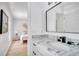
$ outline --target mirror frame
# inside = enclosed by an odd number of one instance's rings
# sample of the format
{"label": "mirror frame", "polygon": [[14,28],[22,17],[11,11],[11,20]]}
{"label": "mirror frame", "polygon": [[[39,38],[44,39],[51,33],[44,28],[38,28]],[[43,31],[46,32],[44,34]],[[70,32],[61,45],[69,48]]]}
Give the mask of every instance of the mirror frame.
{"label": "mirror frame", "polygon": [[[7,21],[8,23],[8,18],[7,14],[3,11],[3,9],[0,10],[1,13],[0,18],[1,16],[0,20],[1,18],[0,22],[1,20],[0,24],[1,22],[1,29],[0,34],[4,34],[3,31],[3,20],[4,22],[3,18],[3,14],[7,17]],[[5,32],[6,33],[9,31]],[[7,25],[8,25],[8,24],[7,23]],[[8,30],[8,29],[7,28],[7,30]]]}
{"label": "mirror frame", "polygon": [[[62,3],[63,2],[60,2],[56,4],[47,10],[46,11],[45,13],[46,17],[46,32],[57,32],[57,30],[56,31],[48,31],[47,25],[48,25],[47,21],[48,23],[47,16],[48,11],[49,11],[58,5]],[[57,23],[57,21],[56,19],[56,25]],[[56,26],[56,30],[57,29],[57,25]]]}
{"label": "mirror frame", "polygon": [[48,22],[47,17],[47,12],[49,11],[58,5],[62,3],[63,2],[60,2],[55,5],[51,7],[47,10],[46,11],[45,13],[46,17],[46,32],[50,32],[57,33],[70,33],[75,34],[79,34],[79,32],[58,32],[57,29],[57,19],[56,22],[56,31],[48,31],[47,24],[48,26],[47,20]]}

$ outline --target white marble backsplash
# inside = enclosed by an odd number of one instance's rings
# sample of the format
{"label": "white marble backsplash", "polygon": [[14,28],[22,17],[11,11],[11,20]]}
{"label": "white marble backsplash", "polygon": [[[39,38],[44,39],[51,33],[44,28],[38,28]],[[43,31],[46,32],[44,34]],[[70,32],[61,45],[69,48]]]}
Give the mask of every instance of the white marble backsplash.
{"label": "white marble backsplash", "polygon": [[48,35],[46,34],[42,34],[44,35],[32,35],[32,38],[48,38]]}
{"label": "white marble backsplash", "polygon": [[[61,36],[51,35],[46,34],[42,34],[40,35],[32,35],[32,38],[36,38],[43,39],[45,38],[50,39],[56,41],[57,41],[57,39]],[[79,43],[79,39],[74,39],[67,37],[66,38],[66,43],[69,41],[74,42],[75,46],[76,45]],[[61,43],[62,43],[62,42],[61,41]]]}

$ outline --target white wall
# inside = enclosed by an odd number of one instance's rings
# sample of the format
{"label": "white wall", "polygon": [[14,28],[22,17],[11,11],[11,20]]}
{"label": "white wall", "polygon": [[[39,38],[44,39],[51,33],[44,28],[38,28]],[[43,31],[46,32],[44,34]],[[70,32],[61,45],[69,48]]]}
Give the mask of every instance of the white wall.
{"label": "white wall", "polygon": [[43,15],[45,15],[44,12],[45,7],[46,3],[42,2],[37,3],[39,2],[34,2],[32,3],[31,4],[31,12],[30,10],[31,14],[31,30],[32,34],[39,34],[44,32],[43,28],[43,24],[46,24],[44,23],[43,22],[43,18],[44,20]]}
{"label": "white wall", "polygon": [[21,35],[23,31],[27,31],[27,29],[23,27],[24,22],[27,26],[27,2],[10,2],[9,4],[10,6],[8,7],[10,7],[13,18],[12,24],[13,22],[12,26],[13,30],[12,28],[12,33],[13,39],[15,37],[16,33],[18,33],[20,37],[20,35]]}
{"label": "white wall", "polygon": [[14,25],[13,23],[14,27],[13,25],[14,31],[14,36],[15,36],[17,32],[19,36],[23,34],[23,32],[29,30],[23,26],[23,24],[27,24],[27,19],[21,19],[15,18],[14,21]]}
{"label": "white wall", "polygon": [[35,33],[40,33],[42,29],[42,23],[41,18],[42,20],[42,14],[40,5],[37,3],[31,3],[31,27],[32,33],[37,34]]}
{"label": "white wall", "polygon": [[9,28],[7,29],[9,29],[7,33],[1,34],[0,35],[0,55],[5,55],[5,54],[7,50],[9,45],[10,45],[11,41],[10,38],[11,40],[11,26],[10,28],[11,24],[11,19],[12,21],[10,11],[8,3],[7,3],[3,2],[5,3],[0,3],[0,9],[3,9],[6,14],[8,15],[9,19],[8,23],[9,21]]}

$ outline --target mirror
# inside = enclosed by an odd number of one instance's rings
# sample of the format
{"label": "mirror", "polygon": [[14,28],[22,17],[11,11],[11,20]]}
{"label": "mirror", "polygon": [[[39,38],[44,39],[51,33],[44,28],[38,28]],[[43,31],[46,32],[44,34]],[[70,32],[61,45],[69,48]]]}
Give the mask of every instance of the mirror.
{"label": "mirror", "polygon": [[60,3],[52,7],[46,11],[46,17],[47,15],[46,19],[47,23],[46,21],[46,31],[49,32],[59,32],[72,33],[79,33],[79,25],[78,27],[79,23],[79,9],[78,5],[79,7],[79,2],[63,2],[61,3]]}
{"label": "mirror", "polygon": [[4,9],[1,9],[0,14],[0,34],[2,34],[8,32],[8,17],[4,11],[2,10]]}
{"label": "mirror", "polygon": [[53,9],[48,12],[47,13],[47,31],[56,31],[56,16],[55,9]]}

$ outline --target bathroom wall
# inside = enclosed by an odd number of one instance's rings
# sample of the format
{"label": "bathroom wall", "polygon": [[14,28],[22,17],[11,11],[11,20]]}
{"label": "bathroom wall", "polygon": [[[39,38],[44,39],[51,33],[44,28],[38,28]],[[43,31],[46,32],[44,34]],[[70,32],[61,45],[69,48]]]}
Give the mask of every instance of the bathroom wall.
{"label": "bathroom wall", "polygon": [[42,19],[46,19],[42,17],[46,14],[44,14],[44,9],[47,7],[44,7],[48,4],[47,3],[41,2],[34,2],[32,3],[31,4],[31,8],[30,6],[31,10],[30,13],[31,11],[31,30],[32,34],[39,34],[44,32],[43,28],[45,27],[41,25],[46,24],[42,22],[45,21]]}
{"label": "bathroom wall", "polygon": [[12,18],[10,13],[10,9],[8,3],[2,2],[4,3],[0,2],[0,9],[3,9],[8,16],[9,18],[8,24],[9,22],[9,28],[7,29],[9,29],[7,33],[0,34],[0,55],[5,55],[9,46],[11,42],[11,36],[12,38],[11,31],[12,30],[10,26],[12,25],[11,20],[12,22]]}
{"label": "bathroom wall", "polygon": [[41,18],[42,20],[42,15],[41,8],[39,4],[34,2],[35,3],[31,3],[31,29],[33,34],[36,34],[41,32],[42,28],[42,23]]}

